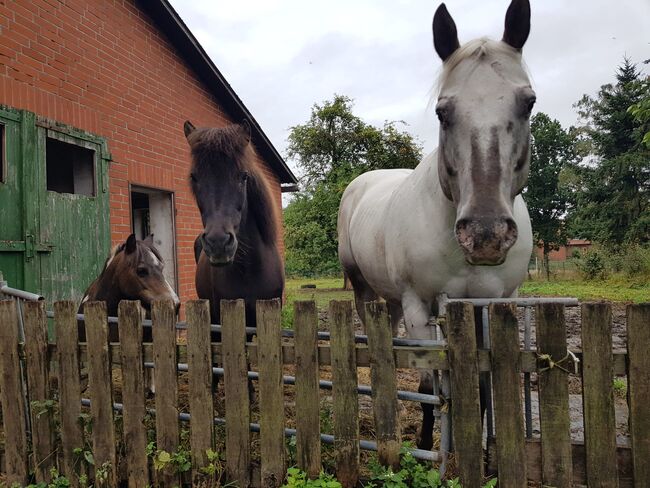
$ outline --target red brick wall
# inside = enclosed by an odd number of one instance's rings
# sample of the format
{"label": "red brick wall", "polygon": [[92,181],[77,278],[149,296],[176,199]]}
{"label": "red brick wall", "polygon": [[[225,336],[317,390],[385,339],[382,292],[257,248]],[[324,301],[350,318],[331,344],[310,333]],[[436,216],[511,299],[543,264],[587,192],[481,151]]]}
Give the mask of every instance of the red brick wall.
{"label": "red brick wall", "polygon": [[[147,16],[130,1],[88,0],[21,0],[0,2],[0,103],[16,108],[26,109],[40,115],[106,137],[113,159],[110,168],[110,217],[113,243],[121,241],[130,233],[130,210],[129,183],[167,190],[175,192],[178,272],[181,301],[195,297],[193,241],[203,227],[187,182],[189,152],[182,128],[183,121],[190,118],[196,126],[221,126],[230,122],[215,99]],[[278,209],[282,206],[279,182],[259,156],[276,192]]]}

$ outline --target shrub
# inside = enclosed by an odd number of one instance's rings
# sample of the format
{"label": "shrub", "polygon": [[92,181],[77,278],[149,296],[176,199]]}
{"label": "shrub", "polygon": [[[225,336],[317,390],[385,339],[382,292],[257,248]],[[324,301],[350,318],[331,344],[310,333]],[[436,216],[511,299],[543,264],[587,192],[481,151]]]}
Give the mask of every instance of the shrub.
{"label": "shrub", "polygon": [[605,279],[607,275],[606,261],[605,256],[603,251],[597,248],[593,248],[584,252],[579,260],[575,261],[577,266],[584,279],[588,280]]}
{"label": "shrub", "polygon": [[650,277],[650,246],[643,247],[639,245],[630,245],[626,247],[621,255],[622,263],[621,269],[627,277],[641,277],[646,276]]}

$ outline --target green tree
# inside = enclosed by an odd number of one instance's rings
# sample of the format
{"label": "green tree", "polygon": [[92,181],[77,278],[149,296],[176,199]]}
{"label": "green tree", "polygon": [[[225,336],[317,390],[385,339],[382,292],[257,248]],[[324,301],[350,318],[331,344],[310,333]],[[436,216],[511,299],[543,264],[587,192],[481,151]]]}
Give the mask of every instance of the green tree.
{"label": "green tree", "polygon": [[626,58],[616,74],[616,83],[603,85],[595,99],[586,95],[575,105],[584,123],[580,129],[581,142],[585,150],[585,162],[575,168],[580,180],[576,195],[575,208],[571,215],[571,228],[574,234],[601,242],[611,247],[617,247],[627,242],[648,242],[650,238],[650,150],[643,144],[644,122],[636,118],[629,108],[643,102],[648,96],[649,87],[634,64]]}
{"label": "green tree", "polygon": [[523,193],[530,214],[535,242],[542,245],[544,268],[548,279],[550,275],[548,256],[551,251],[566,243],[567,233],[564,217],[569,207],[570,197],[566,186],[562,185],[561,174],[576,161],[574,137],[569,131],[564,130],[558,121],[550,118],[547,114],[541,112],[534,115],[531,121],[532,144],[530,169],[527,186]]}
{"label": "green tree", "polygon": [[421,148],[410,134],[400,131],[396,122],[386,122],[381,129],[366,123],[353,113],[353,101],[347,97],[336,94],[333,99],[313,105],[310,118],[306,123],[292,127],[288,140],[287,156],[294,160],[301,171],[304,191],[295,196],[284,211],[286,258],[287,273],[307,276],[333,273],[340,270],[337,254],[337,238],[336,225],[339,203],[344,190],[355,177],[369,170],[385,168],[414,168],[421,158]]}

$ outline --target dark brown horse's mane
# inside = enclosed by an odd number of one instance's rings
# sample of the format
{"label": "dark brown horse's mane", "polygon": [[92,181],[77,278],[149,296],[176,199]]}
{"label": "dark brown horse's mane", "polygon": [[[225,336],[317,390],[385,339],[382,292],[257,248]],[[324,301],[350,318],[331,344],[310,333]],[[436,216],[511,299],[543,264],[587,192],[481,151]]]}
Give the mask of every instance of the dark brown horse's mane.
{"label": "dark brown horse's mane", "polygon": [[219,173],[225,177],[244,171],[248,173],[247,190],[248,210],[256,223],[263,241],[269,245],[275,244],[278,230],[275,205],[268,184],[268,180],[255,162],[255,155],[247,133],[237,123],[221,128],[197,128],[188,137],[193,159],[193,171],[200,176],[208,173],[208,168],[219,164]]}

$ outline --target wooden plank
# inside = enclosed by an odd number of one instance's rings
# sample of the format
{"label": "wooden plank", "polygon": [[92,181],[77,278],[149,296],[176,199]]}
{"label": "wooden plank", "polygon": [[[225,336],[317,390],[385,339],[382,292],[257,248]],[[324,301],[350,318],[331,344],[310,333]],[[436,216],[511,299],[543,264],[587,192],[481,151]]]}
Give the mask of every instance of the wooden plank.
{"label": "wooden plank", "polygon": [[129,487],[144,488],[149,484],[149,477],[146,452],[147,437],[144,423],[145,411],[143,370],[142,349],[142,310],[139,301],[130,301],[124,300],[118,305],[119,333],[121,346],[123,421],[128,483]]}
{"label": "wooden plank", "polygon": [[519,346],[519,336],[516,304],[491,304],[489,308],[490,320],[490,337],[492,364],[492,380],[494,392],[494,400],[499,486],[503,488],[527,487],[527,478],[524,446],[525,442],[520,391],[521,375],[518,358]]}
{"label": "wooden plank", "polygon": [[55,453],[53,428],[54,422],[52,409],[46,408],[44,402],[52,399],[49,384],[49,363],[47,341],[47,321],[44,301],[24,302],[23,306],[27,381],[29,386],[29,398],[31,415],[33,462],[33,468],[37,482],[47,482],[51,479],[50,468],[55,465],[56,457]]}
{"label": "wooden plank", "polygon": [[213,447],[214,427],[213,423],[212,380],[212,370],[210,348],[210,312],[208,300],[195,300],[186,303],[188,356],[189,386],[189,404],[191,416],[190,427],[190,443],[192,454],[192,474],[193,484],[199,484],[203,476],[201,471],[208,463],[207,451]]}
{"label": "wooden plank", "polygon": [[[172,453],[178,449],[179,441],[177,364],[176,329],[176,314],[173,302],[169,300],[163,301],[154,301],[152,307],[153,357],[155,366],[154,373],[154,382],[156,386],[155,402],[156,408],[156,441],[157,449]],[[178,475],[170,465],[164,469],[156,472],[156,481],[159,486],[168,487],[179,485]]]}
{"label": "wooden plank", "polygon": [[221,309],[223,357],[225,395],[226,441],[226,470],[228,479],[237,482],[240,488],[246,488],[250,486],[250,434],[249,430],[250,418],[250,406],[247,371],[245,320],[245,311],[244,300],[222,300],[220,305]]}
{"label": "wooden plank", "polygon": [[597,487],[618,487],[616,457],[616,425],[613,389],[612,318],[611,305],[604,303],[582,303],[581,318],[582,322],[581,327],[583,356],[582,361],[583,403],[586,455],[587,485]]}
{"label": "wooden plank", "polygon": [[650,403],[650,355],[647,350],[650,343],[650,303],[627,306],[627,337],[629,361],[628,384],[628,398],[630,414],[630,429],[633,457],[635,487],[647,486],[650,478],[650,418],[648,411]]}
{"label": "wooden plank", "polygon": [[26,416],[26,407],[23,392],[23,385],[19,355],[19,322],[16,302],[12,300],[0,300],[0,307],[0,362],[0,401],[2,408],[2,416],[4,431],[5,457],[5,480],[9,486],[16,483],[22,486],[26,484],[28,471],[27,466],[27,441],[25,420]]}
{"label": "wooden plank", "polygon": [[74,487],[78,486],[78,479],[80,464],[76,458],[74,450],[83,446],[83,435],[80,423],[81,407],[80,400],[81,396],[79,359],[78,352],[78,330],[76,316],[76,305],[71,301],[54,302],[55,330],[57,345],[57,356],[59,371],[58,381],[59,395],[59,409],[61,420],[61,444],[63,455],[62,474],[66,476]]}
{"label": "wooden plank", "polygon": [[345,488],[356,486],[359,475],[359,437],[358,414],[359,410],[357,392],[357,375],[354,336],[354,327],[352,319],[352,301],[331,301],[329,307],[329,318],[330,322],[333,389],[332,387],[334,426],[334,446],[336,454],[337,478]]}
{"label": "wooden plank", "polygon": [[[542,468],[543,482],[548,485],[560,488],[571,486],[572,474],[568,382],[567,373],[558,367],[548,368],[549,362],[540,360],[538,366],[538,380],[540,400],[540,425],[542,444]],[[537,354],[549,356],[555,363],[562,361],[567,355],[565,318],[563,304],[541,304],[536,307]],[[570,370],[572,363],[565,361],[560,365]]]}
{"label": "wooden plank", "polygon": [[368,335],[368,346],[370,354],[373,415],[376,433],[379,462],[386,466],[391,466],[395,470],[399,469],[400,460],[399,455],[401,440],[398,411],[395,361],[392,352],[392,331],[389,320],[386,303],[372,302],[365,304],[366,310],[366,331]]}
{"label": "wooden plank", "polygon": [[88,354],[89,389],[91,402],[91,413],[93,432],[92,438],[95,466],[99,468],[106,464],[111,467],[108,482],[108,486],[117,486],[116,438],[115,434],[113,416],[112,382],[111,367],[108,349],[108,330],[106,302],[87,302],[84,306],[85,325]]}
{"label": "wooden plank", "polygon": [[260,423],[261,486],[271,488],[279,488],[283,483],[286,472],[285,460],[284,419],[283,366],[282,362],[281,325],[281,305],[279,299],[256,301],[257,332],[259,348],[259,399]]}
{"label": "wooden plank", "polygon": [[[534,486],[538,486],[542,481],[541,443],[539,439],[526,439],[525,448],[525,457],[529,483],[534,483]],[[617,461],[618,469],[618,479],[620,488],[633,488],[632,469],[632,451],[629,447],[623,446],[617,446],[615,457]],[[576,442],[572,443],[573,477],[573,482],[574,486],[581,486],[587,485],[585,456],[585,447],[583,443]],[[495,439],[488,440],[488,469],[494,472],[497,468]]]}
{"label": "wooden plank", "polygon": [[318,319],[315,301],[295,301],[294,307],[295,352],[296,376],[295,394],[301,401],[296,403],[296,432],[297,465],[312,479],[317,478],[322,468],[321,459],[319,400],[319,386],[318,337],[317,339]]}
{"label": "wooden plank", "polygon": [[463,486],[476,487],[481,486],[483,467],[482,432],[480,411],[478,366],[477,361],[477,347],[474,322],[474,311],[471,303],[453,302],[447,305],[447,333],[449,352],[451,391],[451,409],[453,429],[453,438],[459,470],[460,481]]}

